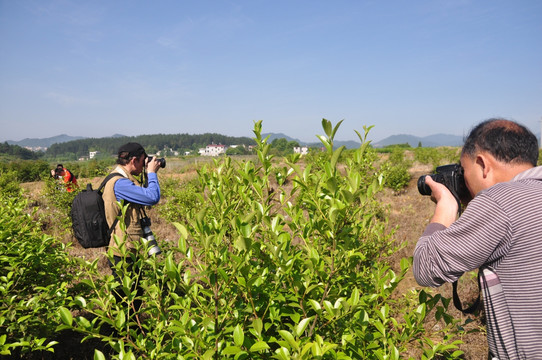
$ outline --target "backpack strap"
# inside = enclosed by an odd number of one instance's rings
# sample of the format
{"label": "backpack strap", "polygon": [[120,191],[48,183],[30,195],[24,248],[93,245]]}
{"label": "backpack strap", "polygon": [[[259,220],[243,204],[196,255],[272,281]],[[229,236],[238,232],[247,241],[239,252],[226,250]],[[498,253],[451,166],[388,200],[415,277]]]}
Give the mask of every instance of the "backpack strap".
{"label": "backpack strap", "polygon": [[103,189],[108,181],[114,177],[119,176],[124,177],[121,173],[115,172],[114,173],[110,173],[102,182],[98,189],[97,190],[98,192],[103,193]]}
{"label": "backpack strap", "polygon": [[[102,194],[104,188],[108,181],[115,177],[120,176],[124,178],[124,177],[121,173],[115,172],[114,173],[110,173],[102,182],[97,191]],[[109,228],[108,233],[108,237],[110,237],[118,222],[119,218],[120,217],[122,213],[122,209],[119,209],[118,215],[116,217],[111,227]]]}
{"label": "backpack strap", "polygon": [[481,290],[480,279],[480,273],[484,270],[480,269],[479,270],[477,279],[478,285],[478,296],[474,303],[469,306],[468,308],[464,309],[463,309],[461,301],[457,292],[458,280],[454,281],[453,284],[453,302],[455,307],[460,311],[465,314],[471,314],[475,312],[478,308],[480,304],[480,294]]}

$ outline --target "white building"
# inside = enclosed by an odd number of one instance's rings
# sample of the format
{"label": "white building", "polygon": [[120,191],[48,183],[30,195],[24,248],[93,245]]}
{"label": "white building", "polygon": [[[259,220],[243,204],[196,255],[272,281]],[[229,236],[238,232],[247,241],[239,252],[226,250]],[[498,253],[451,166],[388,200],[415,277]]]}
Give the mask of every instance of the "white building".
{"label": "white building", "polygon": [[97,155],[101,153],[98,151],[92,151],[90,152],[89,153],[89,158],[92,159]]}
{"label": "white building", "polygon": [[302,155],[307,155],[309,150],[310,149],[306,146],[302,146],[304,147],[294,147],[294,153],[298,153]]}
{"label": "white building", "polygon": [[203,150],[203,148],[199,150],[199,154],[202,156],[218,156],[221,154],[225,154],[227,149],[227,146],[221,144],[215,145],[217,144],[210,144],[212,145],[208,145]]}

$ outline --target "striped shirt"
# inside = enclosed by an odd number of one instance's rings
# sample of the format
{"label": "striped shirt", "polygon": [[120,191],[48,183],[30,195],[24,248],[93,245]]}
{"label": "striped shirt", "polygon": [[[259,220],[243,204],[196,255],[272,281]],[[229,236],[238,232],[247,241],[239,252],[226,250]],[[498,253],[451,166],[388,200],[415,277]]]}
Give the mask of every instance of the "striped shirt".
{"label": "striped shirt", "polygon": [[520,173],[510,182],[497,184],[481,192],[470,202],[462,216],[448,228],[441,224],[430,223],[416,245],[414,253],[413,273],[419,285],[435,287],[456,280],[465,272],[481,268],[481,284],[487,323],[488,346],[491,352],[499,359],[542,359],[542,167],[539,166]]}

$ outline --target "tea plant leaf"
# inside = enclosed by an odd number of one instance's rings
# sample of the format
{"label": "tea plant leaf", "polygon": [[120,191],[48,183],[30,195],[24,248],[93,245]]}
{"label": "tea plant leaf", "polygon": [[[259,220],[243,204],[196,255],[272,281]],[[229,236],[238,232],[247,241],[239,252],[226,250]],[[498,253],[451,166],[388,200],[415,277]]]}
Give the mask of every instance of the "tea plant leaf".
{"label": "tea plant leaf", "polygon": [[104,355],[100,350],[96,349],[95,350],[93,358],[95,360],[106,360],[105,356]]}
{"label": "tea plant leaf", "polygon": [[331,159],[331,167],[334,168],[337,166],[337,163],[341,154],[346,147],[344,145],[340,147],[333,152],[333,155]]}
{"label": "tea plant leaf", "polygon": [[235,346],[241,347],[243,345],[244,339],[244,334],[243,330],[239,324],[234,328],[233,334]]}
{"label": "tea plant leaf", "polygon": [[121,309],[117,314],[115,321],[115,326],[117,329],[121,329],[124,327],[126,320],[126,316],[124,310]]}
{"label": "tea plant leaf", "polygon": [[58,311],[62,321],[63,321],[63,323],[69,326],[72,326],[73,320],[73,319],[72,315],[70,311],[64,307],[60,307]]}
{"label": "tea plant leaf", "polygon": [[182,224],[178,222],[173,222],[173,224],[179,232],[180,233],[182,238],[184,239],[188,239],[188,232],[185,226]]}
{"label": "tea plant leaf", "polygon": [[332,147],[330,143],[326,137],[321,135],[317,135],[317,137],[322,143],[326,148],[329,153],[333,152],[332,151]]}
{"label": "tea plant leaf", "polygon": [[256,333],[257,336],[260,336],[262,332],[263,327],[263,323],[261,319],[259,318],[255,318],[252,323],[252,327]]}
{"label": "tea plant leaf", "polygon": [[257,352],[269,349],[270,348],[268,344],[264,341],[258,341],[252,345],[250,349],[250,352]]}
{"label": "tea plant leaf", "polygon": [[283,339],[287,341],[291,348],[292,348],[297,351],[298,349],[299,351],[299,345],[296,341],[293,335],[289,332],[285,330],[279,330],[279,333]]}
{"label": "tea plant leaf", "polygon": [[297,337],[300,337],[303,333],[308,325],[310,320],[313,318],[311,317],[301,320],[299,323],[295,328],[295,333]]}
{"label": "tea plant leaf", "polygon": [[323,128],[326,135],[330,138],[332,138],[332,126],[331,121],[328,120],[324,118],[322,120],[322,128]]}
{"label": "tea plant leaf", "polygon": [[233,355],[241,353],[243,351],[240,347],[236,346],[227,346],[222,352],[223,355]]}

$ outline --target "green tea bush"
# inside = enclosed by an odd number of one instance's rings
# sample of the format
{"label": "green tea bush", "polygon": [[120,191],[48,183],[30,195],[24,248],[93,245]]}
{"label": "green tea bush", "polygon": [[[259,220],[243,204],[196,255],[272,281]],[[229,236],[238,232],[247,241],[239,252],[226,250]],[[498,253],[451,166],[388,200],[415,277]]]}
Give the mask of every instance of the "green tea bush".
{"label": "green tea bush", "polygon": [[169,221],[185,222],[188,218],[189,214],[199,207],[201,203],[197,194],[198,188],[198,184],[197,180],[180,181],[170,178],[161,182],[161,192],[162,196],[166,201],[158,207],[159,214]]}
{"label": "green tea bush", "polygon": [[[406,147],[399,146],[387,147],[389,157],[381,164],[380,171],[383,175],[384,181],[384,185],[397,193],[399,193],[408,186],[411,176],[409,170],[412,162],[406,159],[405,152]],[[378,150],[381,152],[382,148]]]}
{"label": "green tea bush", "polygon": [[64,245],[49,236],[41,234],[26,206],[26,201],[21,198],[6,197],[2,194],[0,198],[2,209],[0,213],[0,355],[9,355],[38,350],[52,351],[56,342],[50,340],[54,335],[55,328],[59,325],[56,314],[57,310],[68,303],[71,284],[73,280],[72,261],[67,254]]}
{"label": "green tea bush", "polygon": [[112,166],[114,165],[115,161],[114,159],[101,159],[99,160],[93,159],[89,160],[64,163],[62,164],[67,168],[78,178],[88,178],[105,176],[109,173]]}
{"label": "green tea bush", "polygon": [[427,164],[431,165],[435,168],[441,165],[451,163],[455,163],[459,162],[460,152],[460,148],[450,147],[428,148],[419,147],[414,149],[415,160],[422,164]]}
{"label": "green tea bush", "polygon": [[21,194],[21,188],[17,179],[17,174],[13,171],[6,171],[0,170],[0,196],[7,198],[10,197],[19,197]]}
{"label": "green tea bush", "polygon": [[43,176],[49,175],[50,171],[50,166],[46,161],[40,160],[19,160],[15,161],[12,161],[8,163],[0,163],[0,169],[5,172],[9,172],[15,175],[16,180],[19,182],[32,182],[41,180]]}
{"label": "green tea bush", "polygon": [[[157,257],[148,257],[144,249],[122,255],[132,263],[130,272],[126,261],[121,261],[116,268],[122,274],[120,282],[97,273],[97,261],[87,264],[85,284],[92,288],[92,296],[81,295],[57,313],[63,324],[58,330],[70,329],[107,342],[113,350],[114,359],[159,358],[203,359],[398,359],[417,342],[425,357],[458,358],[457,342],[447,336],[441,343],[423,327],[427,314],[434,310],[441,315],[446,312],[447,300],[414,291],[404,298],[393,293],[411,265],[408,259],[402,259],[398,273],[393,271],[385,258],[397,249],[387,230],[387,218],[375,196],[383,187],[385,176],[374,169],[372,156],[366,140],[368,129],[360,137],[362,147],[345,158],[345,164],[339,164],[344,147],[334,149],[333,140],[340,123],[334,127],[325,118],[322,123],[326,136],[318,136],[326,150],[315,166],[310,162],[302,165],[298,156],[287,159],[286,186],[279,185],[269,143],[261,137],[261,122],[255,123],[258,162],[235,163],[228,157],[216,160],[213,166],[204,166],[198,172],[198,206],[187,208],[185,222],[175,222],[180,234],[177,246]],[[451,334],[454,322],[449,318],[441,331]],[[92,316],[72,316],[73,310],[80,310]],[[124,296],[120,303],[113,295],[114,290]],[[137,283],[143,290],[141,295],[132,287]],[[104,358],[104,354],[96,350],[95,358]],[[143,302],[142,308],[134,305],[139,301]]]}
{"label": "green tea bush", "polygon": [[51,220],[56,223],[62,228],[66,229],[71,226],[71,208],[73,200],[76,195],[82,188],[76,188],[71,192],[66,191],[66,186],[63,182],[56,180],[49,175],[44,177],[45,186],[42,191],[45,199],[48,206],[52,213]]}
{"label": "green tea bush", "polygon": [[409,171],[409,167],[405,162],[393,165],[390,161],[383,164],[381,171],[384,173],[385,181],[385,186],[393,190],[398,193],[405,189],[408,185],[412,177]]}

